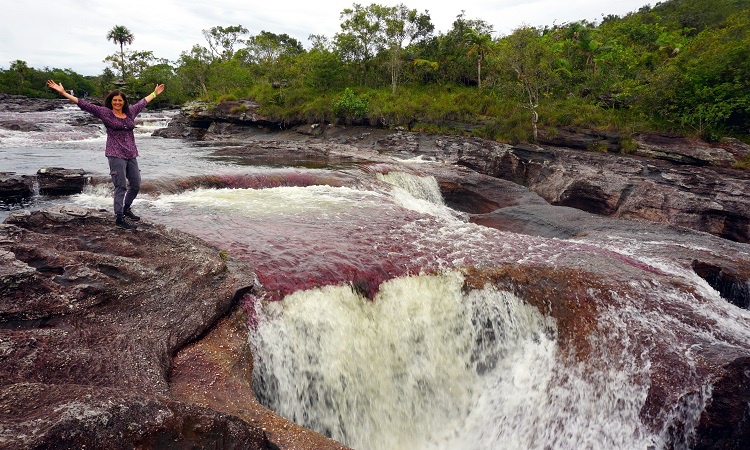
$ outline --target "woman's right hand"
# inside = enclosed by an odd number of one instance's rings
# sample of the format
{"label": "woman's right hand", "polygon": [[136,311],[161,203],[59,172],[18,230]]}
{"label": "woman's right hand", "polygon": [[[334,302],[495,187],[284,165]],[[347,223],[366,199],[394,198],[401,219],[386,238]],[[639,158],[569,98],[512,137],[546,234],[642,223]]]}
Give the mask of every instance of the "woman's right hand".
{"label": "woman's right hand", "polygon": [[47,81],[47,86],[54,90],[72,102],[78,104],[78,98],[67,92],[64,88],[61,83],[56,83],[51,79]]}

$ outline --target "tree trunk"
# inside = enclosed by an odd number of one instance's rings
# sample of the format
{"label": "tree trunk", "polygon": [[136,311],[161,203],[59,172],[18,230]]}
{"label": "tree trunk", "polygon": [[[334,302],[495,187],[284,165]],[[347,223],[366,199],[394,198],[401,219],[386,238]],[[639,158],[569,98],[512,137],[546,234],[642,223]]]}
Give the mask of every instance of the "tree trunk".
{"label": "tree trunk", "polygon": [[396,95],[398,81],[397,80],[397,70],[395,66],[395,64],[392,68],[392,94]]}
{"label": "tree trunk", "polygon": [[394,48],[392,49],[391,64],[392,88],[392,94],[396,94],[398,84],[399,70],[399,65],[400,55],[398,51]]}
{"label": "tree trunk", "polygon": [[478,59],[478,88],[481,88],[482,86],[481,71],[482,58],[480,56]]}
{"label": "tree trunk", "polygon": [[123,44],[121,41],[120,45],[121,49],[121,80],[124,81],[125,81],[125,72],[124,53]]}

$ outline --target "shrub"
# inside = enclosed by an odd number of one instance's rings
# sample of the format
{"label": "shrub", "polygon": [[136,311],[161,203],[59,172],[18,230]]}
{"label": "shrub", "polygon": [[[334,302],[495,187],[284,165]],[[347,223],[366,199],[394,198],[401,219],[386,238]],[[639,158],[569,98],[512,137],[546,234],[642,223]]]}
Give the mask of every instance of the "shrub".
{"label": "shrub", "polygon": [[341,96],[334,102],[333,111],[337,118],[343,119],[348,123],[364,118],[368,114],[369,102],[366,98],[357,96],[350,88],[346,88]]}
{"label": "shrub", "polygon": [[629,137],[621,139],[620,144],[621,153],[625,154],[629,154],[635,152],[638,147],[637,141]]}
{"label": "shrub", "polygon": [[248,107],[245,103],[239,105],[233,106],[229,111],[233,114],[239,114],[247,112],[249,108]]}

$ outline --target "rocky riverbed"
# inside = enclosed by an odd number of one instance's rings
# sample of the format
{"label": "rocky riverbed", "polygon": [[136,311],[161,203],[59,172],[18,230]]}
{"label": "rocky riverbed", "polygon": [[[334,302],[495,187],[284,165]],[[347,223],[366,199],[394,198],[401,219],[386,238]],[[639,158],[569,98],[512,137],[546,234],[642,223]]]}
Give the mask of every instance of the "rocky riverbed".
{"label": "rocky riverbed", "polygon": [[[741,159],[746,148],[735,142],[731,150],[693,142],[689,158],[643,156],[686,153],[684,142],[671,149],[654,150],[654,138],[643,136],[642,156],[600,154],[569,147],[510,145],[465,137],[428,135],[398,130],[303,124],[285,130],[252,112],[253,104],[187,109],[160,135],[229,143],[220,156],[256,162],[304,160],[327,166],[345,161],[366,164],[369,170],[387,173],[390,169],[435,177],[448,206],[467,214],[471,222],[530,238],[496,249],[501,263],[493,267],[464,267],[467,291],[490,285],[517,293],[528,303],[557,320],[561,348],[582,361],[595,357],[594,366],[608,364],[592,355],[619,355],[632,345],[651,357],[640,419],[653,430],[663,430],[669,448],[739,448],[750,439],[750,346],[722,321],[747,329],[750,298],[750,241],[747,173],[727,167],[728,161]],[[345,448],[341,444],[280,417],[257,403],[251,387],[253,358],[247,339],[249,322],[246,299],[263,292],[253,267],[190,235],[146,220],[136,233],[113,228],[109,213],[67,206],[47,210],[14,212],[0,229],[0,448]],[[193,186],[236,187],[247,180],[218,178],[180,181],[180,190]],[[614,311],[634,334],[611,337],[612,329],[601,329]],[[531,248],[555,255],[554,264],[513,259]],[[612,241],[639,243],[638,258],[606,250]],[[677,277],[654,262],[665,260],[689,275]],[[664,317],[665,330],[654,330],[645,317]],[[330,186],[349,182],[342,174],[328,174]],[[144,185],[144,191],[160,191],[159,185]],[[706,285],[687,282],[695,274]],[[684,408],[695,416],[671,414]],[[690,349],[688,359],[676,347]],[[444,164],[419,164],[426,159]],[[669,293],[656,299],[652,292]]]}

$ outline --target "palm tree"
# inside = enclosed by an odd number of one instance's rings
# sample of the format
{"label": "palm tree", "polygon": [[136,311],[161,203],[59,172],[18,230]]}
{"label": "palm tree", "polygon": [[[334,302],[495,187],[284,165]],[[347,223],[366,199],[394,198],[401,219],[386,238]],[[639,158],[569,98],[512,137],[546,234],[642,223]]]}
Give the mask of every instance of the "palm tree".
{"label": "palm tree", "polygon": [[486,56],[493,53],[492,46],[492,38],[490,33],[481,33],[471,28],[469,28],[466,33],[466,41],[470,46],[467,57],[468,55],[470,57],[476,53],[477,63],[478,87],[481,88],[482,84],[481,73],[482,63]]}
{"label": "palm tree", "polygon": [[123,80],[125,78],[125,74],[124,51],[123,46],[132,44],[134,39],[134,35],[124,26],[119,25],[115,25],[107,34],[107,40],[111,40],[115,43],[120,45],[121,67],[121,75]]}

